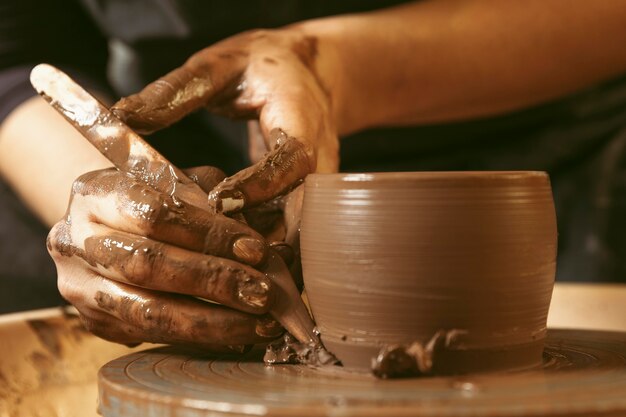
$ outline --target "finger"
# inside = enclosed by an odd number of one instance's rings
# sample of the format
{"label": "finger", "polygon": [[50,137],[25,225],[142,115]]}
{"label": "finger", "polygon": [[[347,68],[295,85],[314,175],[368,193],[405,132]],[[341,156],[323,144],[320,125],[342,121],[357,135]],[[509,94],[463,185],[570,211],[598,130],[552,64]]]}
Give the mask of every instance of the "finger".
{"label": "finger", "polygon": [[94,280],[82,290],[83,297],[90,302],[89,308],[106,313],[120,320],[137,331],[137,340],[152,342],[213,347],[217,345],[242,345],[267,341],[280,335],[283,331],[279,324],[267,316],[255,316],[229,309],[225,307],[205,302],[192,298],[142,289],[103,278],[99,280]]}
{"label": "finger", "polygon": [[[80,313],[79,316],[83,325],[88,331],[101,338],[116,343],[124,344],[129,347],[135,347],[144,342],[151,342],[148,340],[144,339],[144,332],[140,329],[134,326],[128,324],[109,314],[99,311],[88,310],[86,313]],[[246,345],[224,345],[203,343],[199,346],[194,343],[191,347],[201,348],[204,352],[209,351],[212,353],[243,353],[248,350]],[[188,345],[186,342],[181,344]]]}
{"label": "finger", "polygon": [[182,170],[207,193],[208,193],[220,182],[225,179],[226,175],[222,170],[216,167],[210,166],[202,166],[198,167],[194,167],[185,169]]}
{"label": "finger", "polygon": [[247,210],[242,213],[248,225],[261,234],[268,242],[284,240],[283,204],[281,198],[278,198],[253,208]]}
{"label": "finger", "polygon": [[[262,108],[259,116],[260,126],[269,148],[276,146],[276,132],[281,130],[291,137],[302,143],[305,148],[309,148],[307,154],[311,172],[325,173],[336,172],[339,166],[339,144],[336,130],[327,94],[322,90],[318,83],[314,81],[311,72],[296,79],[291,73],[292,81],[288,76],[279,84],[280,80],[272,79],[277,84],[275,88],[284,90],[281,96],[267,102]],[[295,83],[299,80],[302,88],[288,88],[283,84],[291,82]],[[277,135],[280,140],[282,135]]]}
{"label": "finger", "polygon": [[[69,249],[72,245],[64,243],[67,238],[60,224],[67,224],[61,221],[51,235],[49,243],[54,254],[58,272],[58,284],[60,293],[80,311],[96,320],[91,325],[102,337],[130,345],[143,341],[180,344],[214,350],[214,345],[243,345],[271,339],[281,334],[283,330],[277,322],[268,316],[254,316],[187,297],[143,289],[109,280],[83,266],[80,257],[86,255],[79,248]],[[97,312],[119,319],[124,325],[116,321],[104,320],[105,316],[94,317],[93,312]],[[242,351],[242,346],[236,346],[235,351]],[[64,250],[59,252],[58,245]]]}
{"label": "finger", "polygon": [[[210,194],[210,204],[219,212],[235,212],[255,206],[286,193],[301,182],[307,174],[314,172],[334,172],[338,170],[339,152],[338,139],[332,118],[328,96],[323,91],[313,74],[298,62],[289,63],[291,70],[283,72],[279,78],[272,73],[273,69],[264,66],[253,60],[247,74],[249,79],[264,80],[255,88],[248,88],[235,101],[235,105],[241,102],[248,103],[261,103],[259,115],[260,127],[270,152],[252,166],[224,180]],[[273,94],[264,96],[269,90]]]}
{"label": "finger", "polygon": [[174,123],[193,111],[208,105],[211,101],[220,102],[236,96],[238,84],[246,62],[247,54],[236,51],[225,51],[217,45],[201,51],[192,56],[185,64],[146,86],[141,92],[122,99],[112,106],[111,110],[131,127],[141,133],[150,133],[170,125]]}
{"label": "finger", "polygon": [[271,132],[271,141],[276,143],[274,149],[270,152],[259,162],[222,181],[209,195],[209,201],[216,211],[227,213],[240,211],[245,208],[253,207],[286,193],[301,182],[307,174],[315,170],[315,153],[312,147],[306,142],[290,137],[282,130],[277,129]]}
{"label": "finger", "polygon": [[304,199],[304,186],[300,185],[284,198],[284,217],[286,232],[285,241],[297,251],[299,251],[300,234],[302,210]]}
{"label": "finger", "polygon": [[85,239],[85,251],[89,264],[97,266],[93,269],[100,274],[109,278],[144,288],[167,292],[196,296],[240,310],[255,314],[266,313],[270,308],[274,294],[271,281],[263,273],[238,262],[190,251],[150,239],[126,233],[114,231],[107,228],[102,234]]}
{"label": "finger", "polygon": [[249,158],[252,163],[256,163],[262,159],[267,152],[267,146],[260,127],[258,120],[249,120],[247,124],[248,132],[248,154]]}
{"label": "finger", "polygon": [[[261,265],[267,257],[267,245],[262,236],[241,222],[188,205],[184,205],[138,181],[113,171],[102,171],[81,176],[74,187],[70,209],[70,216],[75,224],[92,225],[103,224],[113,229],[144,236],[194,251],[232,259],[252,265]],[[72,240],[79,244],[95,234],[92,227],[72,227]]]}
{"label": "finger", "polygon": [[302,208],[304,197],[304,187],[301,185],[285,197],[285,206],[284,213],[286,233],[285,236],[285,242],[291,246],[294,254],[293,262],[289,264],[291,274],[299,289],[303,288],[303,282],[300,246],[300,235]]}
{"label": "finger", "polygon": [[136,328],[130,326],[110,314],[99,311],[89,310],[85,312],[79,312],[79,317],[86,330],[103,339],[113,342],[128,345],[136,345],[144,341],[139,339],[139,335]]}
{"label": "finger", "polygon": [[295,259],[295,255],[293,249],[290,245],[285,242],[279,241],[281,242],[271,242],[270,247],[282,258],[286,265],[290,266]]}

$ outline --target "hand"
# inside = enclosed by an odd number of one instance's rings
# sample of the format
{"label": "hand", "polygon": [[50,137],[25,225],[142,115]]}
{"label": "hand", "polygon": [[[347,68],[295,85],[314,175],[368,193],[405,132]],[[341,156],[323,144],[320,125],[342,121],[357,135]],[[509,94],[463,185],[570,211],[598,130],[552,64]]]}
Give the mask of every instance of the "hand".
{"label": "hand", "polygon": [[[179,203],[114,168],[85,174],[75,181],[66,217],[54,226],[48,237],[48,248],[57,266],[59,290],[66,299],[76,306],[87,328],[105,339],[126,344],[136,344],[144,341],[194,346],[214,351],[243,351],[243,345],[270,340],[283,332],[281,326],[266,314],[274,300],[271,280],[253,267],[263,263],[267,253],[267,245],[261,236],[241,222]],[[218,170],[188,172],[203,188],[210,189],[224,177]]]}
{"label": "hand", "polygon": [[220,183],[210,195],[217,211],[234,212],[258,205],[290,190],[312,172],[332,172],[338,170],[338,143],[335,122],[332,116],[330,99],[316,70],[317,41],[294,28],[247,32],[222,41],[195,54],[182,66],[149,85],[141,93],[122,99],[111,110],[136,130],[143,133],[149,133],[174,123],[197,108],[207,108],[211,111],[228,116],[252,119],[258,118],[265,147],[272,150],[257,163]]}

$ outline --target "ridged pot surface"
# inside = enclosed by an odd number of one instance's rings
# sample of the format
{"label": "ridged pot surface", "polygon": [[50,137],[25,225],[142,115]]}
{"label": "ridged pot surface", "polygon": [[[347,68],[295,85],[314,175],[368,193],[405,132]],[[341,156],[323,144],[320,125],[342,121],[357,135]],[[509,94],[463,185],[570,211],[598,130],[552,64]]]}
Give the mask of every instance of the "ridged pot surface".
{"label": "ridged pot surface", "polygon": [[301,237],[302,260],[305,285],[313,314],[325,345],[348,367],[368,368],[372,358],[385,345],[418,341],[425,343],[439,330],[450,331],[443,360],[434,367],[440,373],[521,368],[540,363],[547,316],[555,275],[557,235],[555,212],[549,178],[541,172],[413,172],[408,173],[350,174],[313,174],[306,178]]}

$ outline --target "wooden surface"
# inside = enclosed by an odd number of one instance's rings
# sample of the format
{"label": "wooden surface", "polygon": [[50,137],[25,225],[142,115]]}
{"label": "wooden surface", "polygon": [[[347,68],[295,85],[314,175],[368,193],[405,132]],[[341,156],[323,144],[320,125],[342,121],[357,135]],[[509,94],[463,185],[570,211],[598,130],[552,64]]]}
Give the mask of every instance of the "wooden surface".
{"label": "wooden surface", "polygon": [[[0,417],[79,417],[96,417],[97,392],[96,377],[98,368],[107,362],[125,354],[150,347],[150,345],[143,345],[134,350],[99,339],[83,331],[77,318],[70,313],[65,315],[61,309],[50,309],[0,316]],[[590,328],[626,331],[626,285],[556,284],[549,321],[550,327]]]}
{"label": "wooden surface", "polygon": [[584,329],[590,329],[616,331],[626,331],[626,285],[620,284],[592,284],[556,283],[554,290],[548,320],[548,327],[553,328]]}
{"label": "wooden surface", "polygon": [[54,308],[0,316],[0,417],[96,417],[97,390],[96,377],[98,369],[107,362],[115,358],[141,349],[132,349],[97,338],[86,331],[72,309],[65,310]]}
{"label": "wooden surface", "polygon": [[518,372],[477,374],[453,377],[412,378],[400,380],[379,380],[369,374],[350,372],[338,367],[314,368],[298,365],[265,366],[255,351],[242,359],[192,355],[168,347],[129,355],[111,362],[102,368],[99,381],[100,409],[104,417],[122,417],[135,416],[152,417],[285,416],[341,416],[350,417],[373,416],[456,416],[460,415],[501,417],[524,416],[613,416],[626,414],[626,334],[619,333],[566,330],[553,330],[548,333],[542,366]]}

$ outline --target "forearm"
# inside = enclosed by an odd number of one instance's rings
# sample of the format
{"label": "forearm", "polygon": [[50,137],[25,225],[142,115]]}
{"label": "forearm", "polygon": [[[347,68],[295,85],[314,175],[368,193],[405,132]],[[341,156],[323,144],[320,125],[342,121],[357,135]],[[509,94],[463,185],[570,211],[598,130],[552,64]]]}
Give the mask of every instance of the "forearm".
{"label": "forearm", "polygon": [[65,212],[73,181],[83,173],[112,165],[61,117],[39,97],[34,97],[16,108],[0,126],[0,174],[12,187],[30,209],[43,221],[50,226],[60,219]]}
{"label": "forearm", "polygon": [[623,3],[611,0],[584,1],[560,0],[430,0],[362,15],[351,15],[306,22],[298,26],[318,40],[318,59],[316,64],[321,78],[330,94],[340,133],[344,134],[372,126],[429,123],[484,116],[514,110],[569,93],[625,71],[626,59],[623,48],[626,37],[626,8]]}

